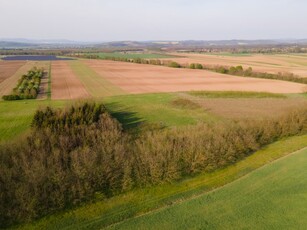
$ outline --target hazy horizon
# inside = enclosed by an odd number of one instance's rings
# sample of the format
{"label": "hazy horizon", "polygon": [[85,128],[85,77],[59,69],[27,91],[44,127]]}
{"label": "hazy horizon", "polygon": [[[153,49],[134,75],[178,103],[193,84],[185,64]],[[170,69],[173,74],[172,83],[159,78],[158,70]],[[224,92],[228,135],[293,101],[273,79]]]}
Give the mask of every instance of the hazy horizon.
{"label": "hazy horizon", "polygon": [[0,38],[4,39],[13,38],[18,38],[44,40],[55,40],[64,39],[73,41],[92,42],[123,41],[159,41],[206,40],[258,40],[307,39],[307,31],[302,28],[302,22],[307,21],[307,15],[304,11],[307,7],[307,2],[302,0],[274,0],[270,1],[260,0],[235,0],[231,1],[221,0],[211,1],[189,0],[163,0],[149,1],[133,0],[129,1],[119,0],[108,1],[90,0],[46,0],[42,1],[34,0],[0,0]]}

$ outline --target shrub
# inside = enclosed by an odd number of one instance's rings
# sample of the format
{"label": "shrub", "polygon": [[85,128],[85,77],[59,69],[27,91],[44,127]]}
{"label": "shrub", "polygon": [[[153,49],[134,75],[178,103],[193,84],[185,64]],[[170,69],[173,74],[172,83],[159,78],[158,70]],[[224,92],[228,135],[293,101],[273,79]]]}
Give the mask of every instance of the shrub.
{"label": "shrub", "polygon": [[180,64],[179,64],[176,62],[170,62],[168,65],[168,67],[176,68],[180,68],[181,67]]}

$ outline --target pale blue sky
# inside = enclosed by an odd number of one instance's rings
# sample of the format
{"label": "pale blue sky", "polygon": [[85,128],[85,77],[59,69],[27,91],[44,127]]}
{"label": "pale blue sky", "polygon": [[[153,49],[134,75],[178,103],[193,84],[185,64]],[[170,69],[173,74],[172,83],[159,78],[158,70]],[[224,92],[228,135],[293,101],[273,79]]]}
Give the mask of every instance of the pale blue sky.
{"label": "pale blue sky", "polygon": [[136,40],[185,40],[189,39],[198,40],[247,39],[307,38],[307,0],[174,0],[0,0],[0,38],[11,38],[66,39],[84,41]]}

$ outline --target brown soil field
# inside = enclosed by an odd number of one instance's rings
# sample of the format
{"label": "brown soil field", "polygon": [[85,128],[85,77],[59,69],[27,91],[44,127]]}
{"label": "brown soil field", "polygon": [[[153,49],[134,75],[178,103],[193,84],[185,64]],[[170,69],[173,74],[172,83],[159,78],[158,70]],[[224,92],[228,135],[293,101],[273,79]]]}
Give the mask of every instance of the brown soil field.
{"label": "brown soil field", "polygon": [[290,111],[301,108],[307,106],[307,99],[291,98],[241,98],[237,99],[231,98],[218,98],[196,99],[194,97],[193,101],[200,105],[202,107],[208,112],[218,116],[237,120],[246,119],[261,119],[271,117],[281,116],[288,113]]}
{"label": "brown soil field", "polygon": [[0,83],[2,82],[6,79],[10,77],[16,73],[19,68],[23,66],[26,62],[24,61],[0,61]]}
{"label": "brown soil field", "polygon": [[171,55],[183,56],[183,58],[172,58],[166,60],[172,60],[182,64],[199,63],[205,65],[217,65],[232,66],[241,65],[245,68],[252,67],[255,71],[262,72],[276,73],[281,72],[288,72],[293,73],[302,77],[307,77],[307,56],[285,55],[265,55],[257,54],[249,56],[229,56],[217,55],[195,54],[173,54]]}
{"label": "brown soil field", "polygon": [[130,63],[99,60],[84,60],[83,62],[93,69],[102,77],[121,88],[126,92],[134,94],[161,92],[172,92],[198,90],[215,91],[249,91],[260,92],[283,93],[298,93],[305,92],[307,89],[306,85],[289,82],[263,79],[240,77],[216,73],[204,70],[179,69],[160,66],[146,65]]}
{"label": "brown soil field", "polygon": [[73,72],[69,65],[70,64],[65,61],[56,61],[52,62],[52,68],[51,72],[52,76],[51,81],[51,95],[52,99],[75,99],[86,98],[90,97],[90,95],[85,88],[78,78]]}
{"label": "brown soil field", "polygon": [[13,75],[0,82],[0,97],[4,96],[2,95],[7,95],[12,93],[13,89],[17,86],[18,81],[21,77],[22,75],[27,73],[27,71],[28,71],[35,66],[37,67],[41,67],[42,63],[40,62],[29,61],[27,62],[19,68],[18,69]]}

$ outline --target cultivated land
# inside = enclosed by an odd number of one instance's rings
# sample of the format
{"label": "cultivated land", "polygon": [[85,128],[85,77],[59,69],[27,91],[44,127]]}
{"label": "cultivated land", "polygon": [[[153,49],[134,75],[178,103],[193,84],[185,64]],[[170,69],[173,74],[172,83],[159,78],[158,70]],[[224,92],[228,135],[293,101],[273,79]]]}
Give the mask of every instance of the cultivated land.
{"label": "cultivated land", "polygon": [[59,99],[79,99],[86,98],[90,97],[90,95],[87,91],[82,83],[74,73],[70,67],[68,62],[66,61],[55,61],[57,62],[52,62],[52,69],[51,92],[52,90],[51,98],[56,100]]}
{"label": "cultivated land", "polygon": [[263,72],[273,73],[284,72],[290,72],[297,75],[301,77],[307,77],[307,55],[287,54],[258,54],[242,55],[220,54],[197,54],[185,53],[183,54],[172,54],[175,55],[180,56],[180,58],[171,59],[181,64],[192,63],[198,63],[206,65],[213,65],[234,66],[241,65],[245,68],[252,67],[254,71]]}
{"label": "cultivated land", "polygon": [[[38,62],[30,61],[28,62],[27,62],[19,68],[17,70],[13,75],[9,76],[3,81],[0,84],[0,95],[1,99],[0,100],[2,100],[2,96],[10,94],[12,92],[13,88],[15,88],[19,79],[31,69],[34,67],[43,68],[47,71],[48,71],[48,62]],[[6,65],[10,66],[11,61],[2,61],[4,62],[0,62],[0,64],[5,63],[4,66]]]}
{"label": "cultivated land", "polygon": [[307,199],[307,178],[306,176],[307,148],[262,168],[235,182],[215,191],[196,198],[168,208],[124,222],[109,229],[294,229],[304,229],[307,225],[306,213]]}
{"label": "cultivated land", "polygon": [[[4,101],[0,101],[0,142],[21,138],[30,128],[33,115],[38,108],[49,106],[60,108],[73,101],[94,99],[98,102],[103,102],[112,116],[118,119],[128,133],[139,135],[149,130],[156,131],[168,128],[184,129],[188,126],[200,123],[214,124],[232,120],[241,121],[247,119],[251,121],[279,116],[293,110],[307,106],[307,94],[298,94],[306,90],[306,85],[280,81],[225,75],[203,70],[179,69],[158,66],[99,60],[77,60],[74,61],[28,62],[9,78],[0,84],[0,95],[2,83],[11,78],[9,88],[4,85],[4,89],[13,88],[21,75],[25,73],[27,68],[44,66],[45,70],[51,69],[51,100]],[[239,180],[235,180],[272,161],[306,147],[307,135],[281,139],[230,166],[212,172],[200,173],[195,176],[174,182],[145,188],[136,188],[126,193],[109,198],[97,196],[94,202],[48,216],[31,224],[20,226],[20,229],[100,229],[104,227],[119,229],[125,228],[130,229],[173,229],[189,229],[194,227],[214,229],[245,228],[290,228],[294,226],[307,226],[304,221],[306,184],[304,165],[307,161],[306,150],[261,169]],[[216,188],[227,185],[210,193],[208,193]],[[44,89],[48,88],[48,82],[45,83]],[[143,215],[134,219],[128,219]]]}
{"label": "cultivated land", "polygon": [[13,139],[18,138],[29,130],[34,114],[36,110],[42,107],[50,106],[55,107],[61,107],[68,103],[64,101],[37,100],[23,100],[21,101],[0,101],[0,141],[8,141]]}
{"label": "cultivated land", "polygon": [[91,68],[84,63],[80,61],[71,61],[73,62],[69,62],[70,66],[74,73],[80,80],[92,97],[100,98],[110,96],[118,95],[127,94],[124,90],[108,81],[107,79],[102,76],[101,76]]}
{"label": "cultivated land", "polygon": [[133,59],[137,58],[148,59],[167,58],[170,58],[174,56],[168,55],[159,54],[151,53],[145,53],[121,52],[115,52],[111,53],[93,53],[93,55],[98,55],[101,59],[113,57],[120,58],[124,58]]}
{"label": "cultivated land", "polygon": [[136,64],[132,63],[96,60],[87,60],[83,62],[111,83],[119,87],[126,92],[134,94],[142,93],[165,92],[170,92],[196,90],[219,91],[252,91],[278,93],[300,93],[306,91],[306,85],[289,82],[263,79],[258,79],[226,75],[203,70],[179,69],[159,66]]}
{"label": "cultivated land", "polygon": [[19,68],[25,64],[26,63],[22,61],[8,62],[4,61],[0,61],[0,83],[2,82],[13,75],[15,73],[16,73]]}

